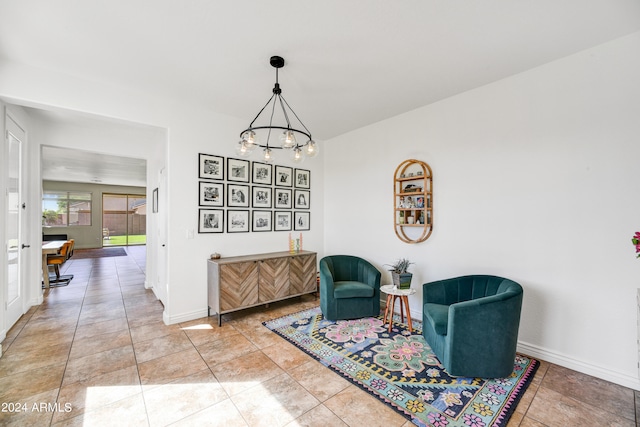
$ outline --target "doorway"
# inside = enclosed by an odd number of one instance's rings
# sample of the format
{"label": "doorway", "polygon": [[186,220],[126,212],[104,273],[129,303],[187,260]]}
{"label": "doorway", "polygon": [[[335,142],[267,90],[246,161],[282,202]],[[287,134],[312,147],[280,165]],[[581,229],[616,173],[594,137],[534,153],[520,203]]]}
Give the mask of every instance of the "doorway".
{"label": "doorway", "polygon": [[145,195],[113,194],[103,194],[102,209],[102,246],[119,246],[142,245],[146,245],[146,227],[147,201]]}

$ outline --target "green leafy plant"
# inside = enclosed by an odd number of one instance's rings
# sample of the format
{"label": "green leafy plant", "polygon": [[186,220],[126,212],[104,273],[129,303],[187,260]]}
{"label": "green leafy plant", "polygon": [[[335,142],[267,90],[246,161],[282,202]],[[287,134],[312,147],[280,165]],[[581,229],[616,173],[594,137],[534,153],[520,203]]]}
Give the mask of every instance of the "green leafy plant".
{"label": "green leafy plant", "polygon": [[407,271],[410,265],[414,263],[405,258],[402,258],[397,260],[394,264],[384,264],[390,267],[392,267],[388,270],[396,273],[401,274],[407,273]]}

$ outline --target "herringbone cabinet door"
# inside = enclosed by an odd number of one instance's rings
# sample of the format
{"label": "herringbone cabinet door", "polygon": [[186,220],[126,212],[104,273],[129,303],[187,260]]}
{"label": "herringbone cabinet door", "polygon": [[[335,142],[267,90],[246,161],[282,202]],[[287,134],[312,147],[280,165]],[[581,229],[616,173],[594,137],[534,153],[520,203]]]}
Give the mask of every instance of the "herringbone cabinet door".
{"label": "herringbone cabinet door", "polygon": [[223,311],[258,303],[258,265],[255,261],[245,262],[231,263],[220,266],[220,309]]}
{"label": "herringbone cabinet door", "polygon": [[291,294],[299,294],[308,292],[312,292],[316,290],[316,255],[302,255],[298,256],[292,257],[290,261],[290,268]]}
{"label": "herringbone cabinet door", "polygon": [[290,284],[288,271],[289,267],[289,258],[285,257],[283,258],[269,259],[260,262],[259,283],[259,301],[273,301],[288,296],[289,292]]}

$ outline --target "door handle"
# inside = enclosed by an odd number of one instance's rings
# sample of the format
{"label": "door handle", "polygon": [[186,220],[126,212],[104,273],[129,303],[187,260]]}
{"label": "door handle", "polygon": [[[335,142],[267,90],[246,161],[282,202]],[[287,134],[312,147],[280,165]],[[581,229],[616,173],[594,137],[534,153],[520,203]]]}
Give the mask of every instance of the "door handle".
{"label": "door handle", "polygon": [[30,245],[28,245],[22,244],[21,247],[22,249],[26,248],[30,248]]}

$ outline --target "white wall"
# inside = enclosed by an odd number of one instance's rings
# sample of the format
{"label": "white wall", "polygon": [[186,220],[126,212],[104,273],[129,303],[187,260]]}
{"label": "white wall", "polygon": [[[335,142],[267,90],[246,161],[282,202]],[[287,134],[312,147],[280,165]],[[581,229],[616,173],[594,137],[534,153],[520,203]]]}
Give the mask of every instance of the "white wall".
{"label": "white wall", "polygon": [[[167,140],[166,147],[144,154],[152,171],[148,176],[147,197],[151,199],[150,193],[159,179],[158,171],[165,166],[168,179],[166,199],[159,202],[167,211],[168,228],[167,239],[167,270],[168,292],[165,304],[164,321],[174,323],[207,315],[206,261],[212,252],[218,252],[225,256],[288,250],[288,232],[228,234],[197,234],[198,199],[198,153],[216,154],[226,157],[236,157],[235,148],[239,133],[252,117],[242,120],[219,114],[194,106],[180,104],[172,100],[158,98],[154,95],[83,80],[49,71],[5,62],[0,65],[0,98],[10,103],[38,108],[58,108],[98,115],[103,117],[148,125],[164,129]],[[311,230],[304,233],[305,249],[322,252],[324,223],[322,206],[323,180],[322,154],[316,158],[308,160],[300,167],[311,170]],[[131,145],[123,147],[116,141],[99,149],[86,140],[82,149],[129,156],[130,150],[140,148]],[[66,146],[63,133],[54,132],[50,127],[43,126],[39,135],[39,144]],[[31,185],[31,192],[38,194],[40,190],[39,183]],[[287,161],[276,159],[276,164],[294,166]],[[195,230],[194,239],[187,238],[189,230]],[[39,164],[39,156],[33,158],[35,170]],[[31,226],[40,228],[39,218]],[[54,133],[59,144],[53,142],[51,137]],[[153,243],[153,236],[149,235],[149,242]],[[150,166],[150,161],[156,162],[155,166]],[[81,142],[74,139],[74,146]]]}
{"label": "white wall", "polygon": [[[524,285],[525,295],[519,339],[522,352],[639,389],[635,289],[640,287],[640,260],[636,260],[630,238],[640,227],[640,78],[640,32],[615,41],[330,140],[326,145],[325,186],[326,254],[345,253],[361,255],[380,267],[403,256],[415,261],[413,285],[419,291],[411,301],[413,314],[421,317],[422,283],[465,274],[484,273],[509,277]],[[434,174],[434,232],[426,242],[412,245],[402,243],[393,232],[393,173],[398,164],[409,157],[429,162]]]}

